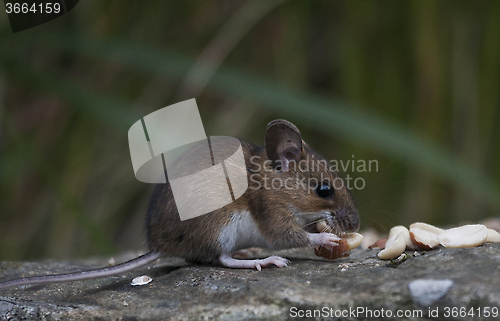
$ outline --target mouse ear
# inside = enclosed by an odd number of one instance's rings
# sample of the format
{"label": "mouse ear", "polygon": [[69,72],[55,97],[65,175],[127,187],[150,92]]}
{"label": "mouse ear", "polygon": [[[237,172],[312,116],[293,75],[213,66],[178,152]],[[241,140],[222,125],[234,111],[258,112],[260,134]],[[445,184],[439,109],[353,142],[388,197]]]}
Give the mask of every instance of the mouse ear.
{"label": "mouse ear", "polygon": [[302,140],[300,132],[296,126],[286,120],[278,119],[269,123],[266,131],[265,140],[265,144],[267,156],[273,163],[273,167],[282,171],[288,171],[290,162],[294,161],[297,163],[301,160]]}

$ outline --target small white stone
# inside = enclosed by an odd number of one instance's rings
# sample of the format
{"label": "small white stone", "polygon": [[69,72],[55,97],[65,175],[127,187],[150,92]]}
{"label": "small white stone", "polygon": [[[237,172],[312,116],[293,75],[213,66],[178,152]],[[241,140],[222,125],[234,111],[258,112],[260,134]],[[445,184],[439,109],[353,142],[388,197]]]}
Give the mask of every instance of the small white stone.
{"label": "small white stone", "polygon": [[422,306],[429,306],[441,298],[445,296],[451,287],[455,283],[449,279],[418,279],[410,282],[408,286],[414,302],[415,302]]}
{"label": "small white stone", "polygon": [[144,276],[137,277],[132,280],[131,285],[134,286],[144,285],[150,283],[152,280],[152,278],[146,275],[142,275]]}
{"label": "small white stone", "polygon": [[401,261],[409,257],[408,256],[406,253],[402,253],[402,254],[398,256],[396,260],[399,261]]}

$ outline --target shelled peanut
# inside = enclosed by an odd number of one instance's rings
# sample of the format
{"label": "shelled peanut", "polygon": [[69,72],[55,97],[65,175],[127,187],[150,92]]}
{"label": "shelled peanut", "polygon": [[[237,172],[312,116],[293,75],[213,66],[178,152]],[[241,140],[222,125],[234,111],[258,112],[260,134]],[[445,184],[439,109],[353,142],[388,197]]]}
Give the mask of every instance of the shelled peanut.
{"label": "shelled peanut", "polygon": [[454,248],[473,247],[478,246],[486,242],[500,242],[500,233],[481,224],[466,225],[445,230],[422,222],[418,222],[411,225],[409,230],[402,226],[396,226],[391,229],[384,249],[378,253],[378,257],[382,259],[392,259],[397,257],[403,253],[406,249],[411,250],[420,249],[425,250],[429,250],[441,245],[448,248]]}

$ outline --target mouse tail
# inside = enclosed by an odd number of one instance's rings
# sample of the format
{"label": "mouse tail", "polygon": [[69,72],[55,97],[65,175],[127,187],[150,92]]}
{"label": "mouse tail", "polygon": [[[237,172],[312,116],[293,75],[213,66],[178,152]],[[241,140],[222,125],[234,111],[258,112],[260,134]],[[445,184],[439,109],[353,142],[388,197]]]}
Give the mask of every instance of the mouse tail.
{"label": "mouse tail", "polygon": [[12,280],[0,283],[0,290],[12,287],[26,285],[37,285],[51,283],[58,283],[107,277],[123,273],[148,264],[158,259],[162,256],[160,253],[152,252],[148,253],[126,262],[114,266],[93,270],[64,274],[32,277]]}

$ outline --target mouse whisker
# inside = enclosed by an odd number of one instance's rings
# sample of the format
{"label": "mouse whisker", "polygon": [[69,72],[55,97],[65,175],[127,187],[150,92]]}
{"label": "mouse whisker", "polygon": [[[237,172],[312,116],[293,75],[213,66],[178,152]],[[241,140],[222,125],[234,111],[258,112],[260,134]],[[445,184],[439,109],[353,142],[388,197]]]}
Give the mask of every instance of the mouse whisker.
{"label": "mouse whisker", "polygon": [[311,222],[301,226],[303,227],[301,228],[304,228],[317,223],[318,222],[322,220],[320,219],[316,219],[318,220],[315,220]]}

